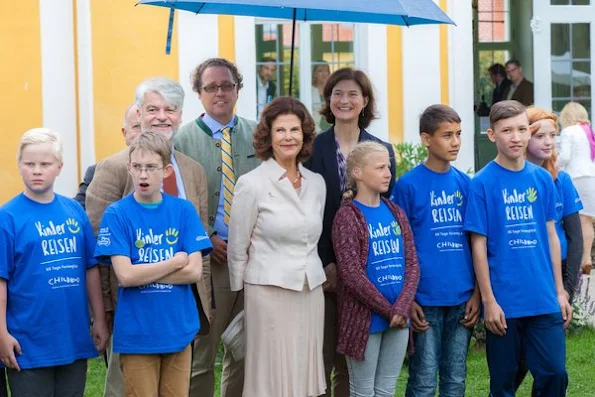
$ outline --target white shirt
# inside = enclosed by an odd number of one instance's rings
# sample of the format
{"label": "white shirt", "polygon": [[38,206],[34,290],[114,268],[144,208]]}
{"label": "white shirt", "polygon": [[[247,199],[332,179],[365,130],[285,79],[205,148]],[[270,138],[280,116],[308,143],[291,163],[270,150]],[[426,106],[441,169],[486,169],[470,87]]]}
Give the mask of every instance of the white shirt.
{"label": "white shirt", "polygon": [[560,147],[558,161],[558,165],[574,179],[581,177],[595,177],[595,163],[591,158],[591,151],[589,142],[583,128],[579,125],[574,125],[565,128],[561,131],[560,138]]}

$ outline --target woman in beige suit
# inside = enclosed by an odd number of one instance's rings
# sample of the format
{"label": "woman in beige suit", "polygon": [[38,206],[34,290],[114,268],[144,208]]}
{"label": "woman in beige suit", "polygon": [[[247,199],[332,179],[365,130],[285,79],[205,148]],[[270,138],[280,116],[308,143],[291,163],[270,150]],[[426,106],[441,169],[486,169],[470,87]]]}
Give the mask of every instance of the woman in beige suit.
{"label": "woman in beige suit", "polygon": [[228,254],[231,288],[235,291],[245,289],[245,315],[246,345],[244,397],[302,397],[319,396],[325,392],[324,368],[322,355],[324,314],[324,299],[321,287],[326,278],[316,249],[321,232],[326,189],[323,178],[301,166],[311,153],[315,132],[314,122],[304,105],[294,98],[281,97],[275,99],[265,108],[254,134],[254,146],[257,154],[264,162],[256,169],[240,177],[235,186],[229,231]]}

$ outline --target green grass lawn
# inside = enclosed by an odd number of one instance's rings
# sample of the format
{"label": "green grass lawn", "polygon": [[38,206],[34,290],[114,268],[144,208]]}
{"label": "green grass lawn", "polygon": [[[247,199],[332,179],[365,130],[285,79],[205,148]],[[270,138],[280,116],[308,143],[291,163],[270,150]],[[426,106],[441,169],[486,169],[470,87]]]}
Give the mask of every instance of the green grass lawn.
{"label": "green grass lawn", "polygon": [[[577,335],[571,336],[567,339],[567,367],[570,378],[567,397],[581,397],[595,395],[595,330],[587,329]],[[489,377],[484,350],[472,348],[468,360],[467,391],[465,395],[475,397],[488,395]],[[89,367],[85,397],[102,397],[105,368],[103,360],[99,359],[89,360]],[[407,370],[405,366],[400,375],[396,396],[403,396],[407,377]],[[529,397],[532,380],[529,375],[518,393],[518,397]]]}

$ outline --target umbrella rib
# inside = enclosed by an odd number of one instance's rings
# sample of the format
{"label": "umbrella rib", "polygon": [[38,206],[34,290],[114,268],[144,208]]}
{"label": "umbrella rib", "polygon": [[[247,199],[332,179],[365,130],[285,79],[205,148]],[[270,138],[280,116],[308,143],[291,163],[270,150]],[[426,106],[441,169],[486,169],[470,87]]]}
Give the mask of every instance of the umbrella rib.
{"label": "umbrella rib", "polygon": [[196,15],[198,15],[201,11],[205,5],[205,3],[203,2],[196,12]]}

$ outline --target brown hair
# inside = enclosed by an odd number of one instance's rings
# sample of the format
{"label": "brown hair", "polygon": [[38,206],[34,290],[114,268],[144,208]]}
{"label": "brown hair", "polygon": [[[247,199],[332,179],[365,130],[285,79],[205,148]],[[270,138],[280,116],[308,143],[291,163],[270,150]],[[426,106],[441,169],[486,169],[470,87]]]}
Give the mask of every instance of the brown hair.
{"label": "brown hair", "polygon": [[[539,127],[536,123],[542,120],[549,120],[553,122],[556,133],[559,130],[558,125],[558,117],[554,114],[544,109],[532,106],[526,109],[530,124],[529,127],[532,136],[539,131]],[[549,171],[553,179],[557,179],[558,175],[558,171],[556,168],[557,155],[554,144],[552,155],[549,159],[545,160],[542,166]]]}
{"label": "brown hair", "polygon": [[162,161],[164,167],[171,163],[172,148],[170,140],[163,134],[150,131],[145,131],[138,136],[129,146],[129,161],[134,150],[144,150],[158,154]]}
{"label": "brown hair", "polygon": [[524,105],[517,101],[513,100],[506,100],[504,101],[498,102],[492,105],[489,115],[490,127],[493,131],[495,124],[499,121],[515,117],[521,114],[526,113],[526,109]]}
{"label": "brown hair", "polygon": [[303,140],[302,147],[297,157],[298,162],[306,161],[312,153],[315,135],[315,123],[305,106],[298,100],[294,98],[285,96],[276,98],[267,105],[260,116],[260,120],[253,133],[253,144],[257,157],[263,160],[267,160],[273,157],[271,131],[273,122],[280,116],[285,115],[296,115],[302,124]]}
{"label": "brown hair", "polygon": [[452,108],[448,106],[440,104],[435,104],[426,108],[420,117],[419,128],[420,134],[424,132],[432,136],[440,127],[440,124],[445,123],[461,123],[461,120],[457,112]]}
{"label": "brown hair", "polygon": [[366,159],[369,154],[379,152],[389,153],[387,148],[383,145],[377,142],[371,141],[365,141],[357,144],[347,157],[346,166],[347,189],[343,194],[343,199],[349,199],[353,198],[357,187],[357,183],[353,175],[355,168],[360,168],[366,165]]}
{"label": "brown hair", "polygon": [[332,73],[328,79],[323,90],[324,103],[324,107],[320,110],[320,114],[324,117],[329,124],[335,124],[335,117],[330,108],[330,99],[334,88],[340,81],[350,80],[355,82],[360,87],[363,97],[368,99],[368,103],[364,108],[358,119],[358,126],[362,129],[367,128],[374,119],[378,118],[373,88],[369,78],[363,71],[350,68],[341,68]]}
{"label": "brown hair", "polygon": [[198,65],[192,74],[191,78],[193,91],[194,91],[200,94],[201,92],[203,82],[202,81],[202,76],[205,70],[210,67],[224,67],[230,70],[233,79],[237,86],[238,92],[243,86],[243,77],[240,73],[236,65],[226,59],[222,58],[210,58]]}

